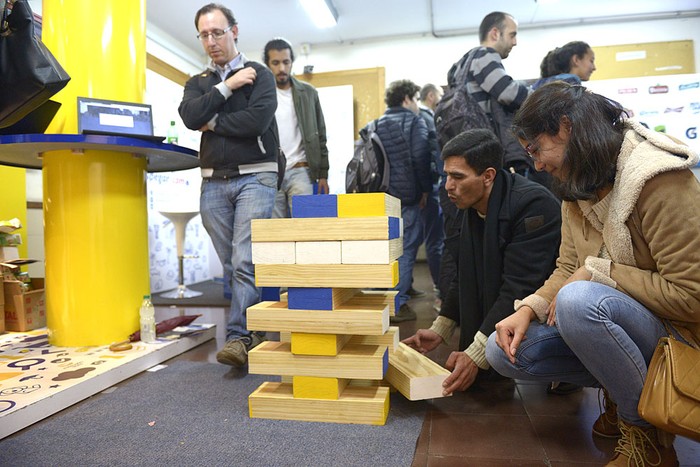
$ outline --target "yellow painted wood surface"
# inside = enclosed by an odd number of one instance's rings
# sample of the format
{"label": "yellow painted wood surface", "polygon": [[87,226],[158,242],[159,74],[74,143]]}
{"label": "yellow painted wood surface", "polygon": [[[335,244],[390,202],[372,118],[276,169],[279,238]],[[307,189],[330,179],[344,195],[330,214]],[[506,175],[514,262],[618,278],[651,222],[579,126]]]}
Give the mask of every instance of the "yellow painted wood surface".
{"label": "yellow painted wood surface", "polygon": [[357,288],[366,287],[393,288],[398,282],[398,261],[385,265],[303,265],[295,264],[269,265],[263,264],[255,265],[255,277],[257,286],[268,286],[277,287],[281,286],[296,287],[334,287]]}
{"label": "yellow painted wood surface", "polygon": [[389,216],[379,217],[333,218],[290,218],[268,219],[253,219],[251,223],[251,242],[319,241],[364,240],[384,240],[389,239]]}
{"label": "yellow painted wood surface", "polygon": [[306,332],[337,334],[382,335],[389,327],[389,308],[386,304],[370,305],[341,305],[337,310],[288,310],[286,302],[261,302],[247,309],[247,327],[250,330],[282,332]]}
{"label": "yellow painted wood surface", "polygon": [[389,390],[385,387],[346,387],[338,400],[333,400],[294,398],[292,386],[286,383],[266,382],[257,388],[249,397],[249,413],[251,418],[328,422],[352,424],[385,425],[389,410]]}
{"label": "yellow painted wood surface", "polygon": [[295,398],[336,400],[339,399],[341,394],[350,381],[350,379],[313,377],[305,376],[292,376],[293,392],[293,397]]}
{"label": "yellow painted wood surface", "polygon": [[323,334],[303,332],[292,332],[291,343],[291,350],[294,355],[307,355],[330,356],[336,356],[352,336],[341,334]]}
{"label": "yellow painted wood surface", "polygon": [[291,344],[287,342],[279,342],[269,341],[261,344],[249,352],[249,373],[258,374],[304,376],[331,377],[357,379],[382,379],[384,375],[383,369],[385,354],[387,350],[387,346],[346,345],[337,356],[324,356],[294,355],[291,351]]}
{"label": "yellow painted wood surface", "polygon": [[443,389],[442,384],[450,372],[428,358],[403,343],[399,343],[398,349],[389,354],[389,367],[386,378],[389,382],[393,386],[409,400],[419,400],[444,397],[442,393]]}
{"label": "yellow painted wood surface", "polygon": [[342,218],[384,216],[401,217],[401,204],[400,200],[386,193],[353,193],[351,194],[341,194],[337,196],[338,210],[338,217]]}

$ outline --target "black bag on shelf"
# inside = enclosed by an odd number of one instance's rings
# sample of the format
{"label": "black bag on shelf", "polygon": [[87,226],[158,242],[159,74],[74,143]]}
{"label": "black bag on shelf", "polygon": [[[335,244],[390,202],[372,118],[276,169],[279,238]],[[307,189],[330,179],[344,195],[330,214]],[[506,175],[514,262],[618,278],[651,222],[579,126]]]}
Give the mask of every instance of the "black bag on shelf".
{"label": "black bag on shelf", "polygon": [[70,77],[39,38],[35,37],[33,16],[30,6],[25,0],[16,0],[11,11],[4,19],[7,23],[7,29],[0,32],[0,128],[12,126],[44,103],[67,84]]}

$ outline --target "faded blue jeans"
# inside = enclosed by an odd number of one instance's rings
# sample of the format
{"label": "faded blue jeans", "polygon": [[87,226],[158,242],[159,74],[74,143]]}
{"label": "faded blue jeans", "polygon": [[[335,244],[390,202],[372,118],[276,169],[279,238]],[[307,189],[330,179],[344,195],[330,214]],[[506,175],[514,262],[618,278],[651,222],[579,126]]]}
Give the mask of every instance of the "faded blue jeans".
{"label": "faded blue jeans", "polygon": [[419,205],[403,206],[401,210],[403,221],[403,255],[398,259],[399,271],[399,278],[398,285],[393,289],[398,291],[399,305],[405,304],[409,299],[408,291],[411,287],[413,280],[413,270],[418,249],[422,241],[422,224],[420,216],[421,212]]}
{"label": "faded blue jeans", "polygon": [[496,345],[494,332],[489,338],[486,349],[486,357],[491,366],[502,375],[517,379],[548,382],[555,381],[568,382],[591,387],[604,386],[617,406],[620,418],[633,425],[650,426],[639,416],[637,408],[650,360],[660,337],[667,336],[667,332],[661,320],[641,304],[629,296],[610,287],[592,281],[576,281],[565,286],[558,293],[556,303],[556,327],[551,327],[533,320],[516,353],[516,365],[511,364],[502,350]]}
{"label": "faded blue jeans", "polygon": [[237,338],[251,336],[246,327],[246,311],[248,307],[260,301],[260,291],[255,284],[254,266],[252,262],[251,237],[251,219],[270,218],[277,189],[277,173],[265,172],[255,174],[237,176],[227,179],[203,179],[201,188],[200,211],[204,226],[212,240],[215,249],[224,269],[224,277],[230,277],[232,294],[229,318],[227,325],[227,341]]}
{"label": "faded blue jeans", "polygon": [[440,267],[445,237],[443,225],[443,219],[438,196],[438,190],[439,184],[434,184],[432,192],[428,195],[426,205],[421,211],[421,216],[423,233],[427,262],[434,287],[437,288],[440,276]]}
{"label": "faded blue jeans", "polygon": [[276,192],[275,203],[272,218],[282,218],[291,217],[291,213],[292,197],[298,195],[313,195],[313,182],[310,177],[310,169],[306,167],[295,168],[287,169],[280,189]]}

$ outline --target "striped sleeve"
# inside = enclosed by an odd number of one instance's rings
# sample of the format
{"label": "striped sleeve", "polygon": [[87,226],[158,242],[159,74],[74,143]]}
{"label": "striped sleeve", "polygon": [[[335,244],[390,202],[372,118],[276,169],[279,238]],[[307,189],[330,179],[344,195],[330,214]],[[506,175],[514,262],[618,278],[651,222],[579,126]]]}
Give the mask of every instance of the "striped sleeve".
{"label": "striped sleeve", "polygon": [[492,96],[507,109],[514,111],[520,107],[528,95],[528,88],[522,83],[513,79],[504,69],[499,55],[493,48],[479,48],[471,63],[468,80],[473,97],[490,113],[489,99]]}

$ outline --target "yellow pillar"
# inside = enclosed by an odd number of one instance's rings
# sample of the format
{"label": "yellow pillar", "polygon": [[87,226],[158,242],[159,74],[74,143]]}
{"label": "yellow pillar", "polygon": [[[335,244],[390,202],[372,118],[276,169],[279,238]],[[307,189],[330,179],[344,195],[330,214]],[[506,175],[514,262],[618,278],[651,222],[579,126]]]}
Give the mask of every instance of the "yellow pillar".
{"label": "yellow pillar", "polygon": [[22,236],[23,242],[19,247],[19,254],[21,258],[27,258],[27,211],[26,188],[26,170],[20,168],[0,166],[0,208],[0,220],[7,220],[18,217],[23,227],[16,232]]}
{"label": "yellow pillar", "polygon": [[[125,339],[138,328],[138,309],[143,295],[149,293],[149,280],[146,193],[146,160],[126,152],[87,150],[81,153],[63,150],[43,153],[47,320],[50,344],[60,346],[102,345]],[[77,133],[77,96],[136,102],[142,102],[145,85],[145,0],[43,0],[42,39],[72,77],[70,83],[53,98],[64,104],[46,133]]]}

